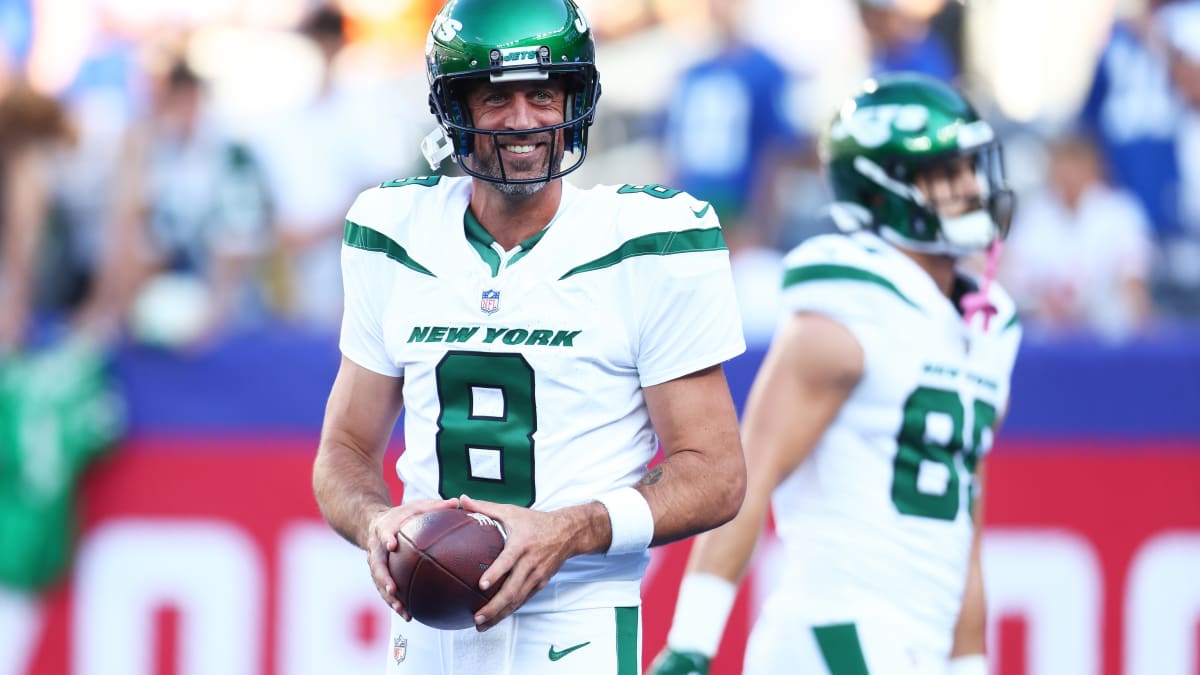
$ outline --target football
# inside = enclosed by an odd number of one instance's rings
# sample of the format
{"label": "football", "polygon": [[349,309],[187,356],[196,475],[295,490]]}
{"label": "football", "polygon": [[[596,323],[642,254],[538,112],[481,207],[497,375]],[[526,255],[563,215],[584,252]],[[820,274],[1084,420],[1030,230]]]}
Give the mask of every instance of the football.
{"label": "football", "polygon": [[457,509],[445,509],[418,515],[408,519],[400,527],[397,550],[389,554],[388,563],[391,574],[397,586],[397,596],[414,619],[437,629],[450,630],[474,627],[474,614],[494,595],[500,583],[483,592],[478,586],[481,575],[493,563],[504,547],[505,536],[499,524],[484,515]]}

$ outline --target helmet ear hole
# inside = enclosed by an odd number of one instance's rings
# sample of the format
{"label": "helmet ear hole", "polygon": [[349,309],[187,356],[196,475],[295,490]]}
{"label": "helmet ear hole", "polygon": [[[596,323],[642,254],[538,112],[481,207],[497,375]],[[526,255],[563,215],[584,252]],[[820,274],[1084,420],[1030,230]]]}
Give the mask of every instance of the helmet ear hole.
{"label": "helmet ear hole", "polygon": [[[471,126],[471,121],[469,112],[464,104],[455,95],[450,95],[448,98],[451,119],[457,124],[466,127]],[[454,141],[460,155],[464,156],[469,156],[473,149],[473,143],[470,135],[462,131],[455,131],[453,135]]]}

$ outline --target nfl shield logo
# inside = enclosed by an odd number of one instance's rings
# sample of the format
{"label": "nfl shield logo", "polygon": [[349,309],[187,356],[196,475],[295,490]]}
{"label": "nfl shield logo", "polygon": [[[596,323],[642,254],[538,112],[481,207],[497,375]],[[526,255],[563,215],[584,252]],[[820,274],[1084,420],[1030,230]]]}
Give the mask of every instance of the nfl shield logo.
{"label": "nfl shield logo", "polygon": [[407,639],[399,635],[394,638],[393,645],[393,657],[396,664],[398,665],[404,661],[406,657],[407,645]]}
{"label": "nfl shield logo", "polygon": [[482,294],[480,307],[481,311],[488,315],[493,314],[499,310],[500,306],[499,300],[500,296],[499,292],[494,290],[484,290]]}

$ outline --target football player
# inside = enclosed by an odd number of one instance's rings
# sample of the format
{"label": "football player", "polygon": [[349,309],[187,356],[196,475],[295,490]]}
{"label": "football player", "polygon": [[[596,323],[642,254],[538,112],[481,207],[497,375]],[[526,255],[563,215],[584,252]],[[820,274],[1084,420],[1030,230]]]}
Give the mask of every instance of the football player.
{"label": "football player", "polygon": [[[434,19],[426,51],[431,106],[439,126],[423,146],[433,166],[450,155],[467,177],[428,176],[389,181],[360,195],[347,214],[343,260],[346,303],[340,344],[343,359],[330,396],[314,471],[314,490],[323,514],[337,532],[366,551],[373,582],[394,611],[388,672],[424,675],[570,672],[574,675],[640,674],[640,581],[648,561],[648,546],[687,537],[732,519],[744,495],[745,470],[735,411],[721,365],[744,350],[728,259],[718,220],[708,204],[658,184],[575,188],[562,178],[583,163],[600,90],[591,28],[572,0],[451,0]],[[477,614],[475,628],[441,632],[410,620],[385,563],[401,522],[415,514],[458,506],[502,522],[508,542],[479,585],[500,590]],[[404,490],[402,505],[392,505],[381,470],[385,446],[403,407],[405,448],[396,465]],[[648,472],[660,443],[666,459]]]}
{"label": "football player", "polygon": [[[835,194],[834,215],[844,233],[814,237],[787,254],[783,281],[789,314],[777,333],[751,391],[744,414],[743,435],[749,473],[746,502],[736,520],[696,539],[682,584],[668,644],[651,669],[655,675],[705,674],[719,644],[738,582],[749,563],[770,505],[785,557],[748,642],[743,673],[922,674],[984,674],[984,602],[979,559],[979,517],[985,455],[1007,405],[1010,377],[1021,333],[1009,296],[989,278],[1013,207],[993,129],[955,89],[925,76],[902,73],[867,81],[862,92],[844,103],[823,140],[823,160]],[[978,251],[991,254],[990,272],[976,279],[959,270],[957,261]]]}

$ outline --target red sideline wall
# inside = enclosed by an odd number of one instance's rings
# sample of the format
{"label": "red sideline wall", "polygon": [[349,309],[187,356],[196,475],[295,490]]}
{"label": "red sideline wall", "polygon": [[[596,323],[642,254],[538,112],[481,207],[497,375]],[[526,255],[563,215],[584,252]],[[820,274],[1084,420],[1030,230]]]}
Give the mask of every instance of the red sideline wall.
{"label": "red sideline wall", "polygon": [[[133,441],[95,468],[85,481],[81,499],[85,510],[79,556],[71,579],[36,601],[0,595],[0,664],[17,674],[189,675],[382,673],[387,651],[386,610],[369,585],[362,553],[337,539],[320,520],[310,490],[311,439],[276,440],[156,438]],[[1200,445],[1179,443],[1052,443],[1002,440],[990,461],[985,560],[992,613],[990,630],[994,671],[1006,675],[1040,674],[1117,675],[1200,675]],[[688,543],[656,549],[644,592],[644,660],[647,665],[664,642]],[[768,540],[738,601],[713,674],[738,674],[758,579],[770,574],[773,548]]]}

